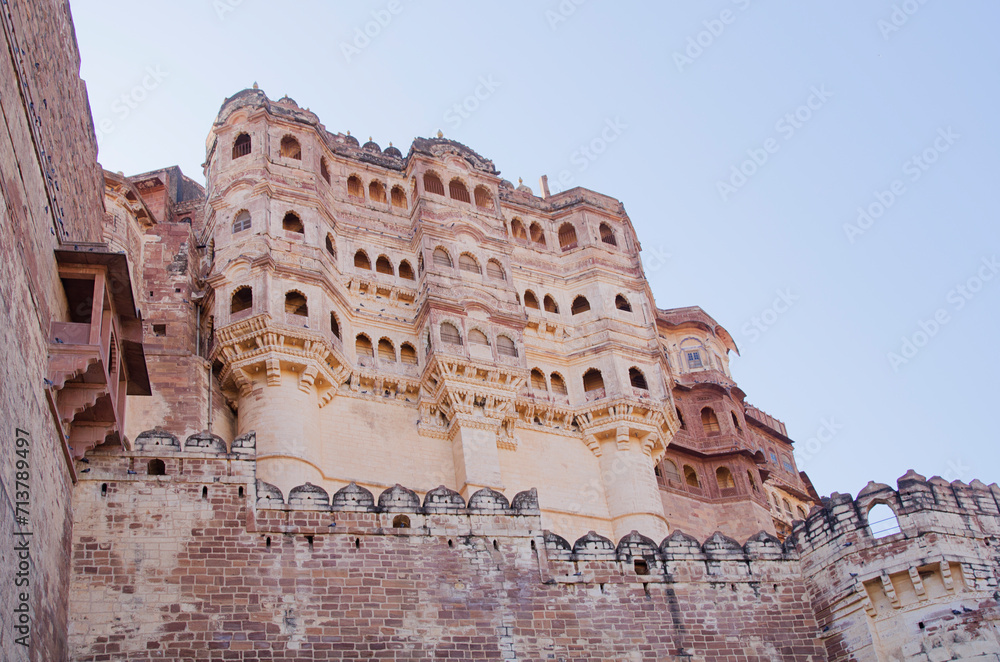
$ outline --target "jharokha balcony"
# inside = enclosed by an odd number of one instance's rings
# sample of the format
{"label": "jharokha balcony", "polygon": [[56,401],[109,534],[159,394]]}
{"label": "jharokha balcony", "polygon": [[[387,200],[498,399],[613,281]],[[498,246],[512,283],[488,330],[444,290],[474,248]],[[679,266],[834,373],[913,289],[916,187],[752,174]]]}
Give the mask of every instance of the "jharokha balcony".
{"label": "jharokha balcony", "polygon": [[108,252],[103,245],[76,245],[70,249],[56,250],[60,276],[67,299],[69,321],[52,321],[50,330],[47,392],[50,404],[64,440],[67,459],[80,458],[90,449],[110,439],[124,444],[126,395],[150,395],[150,387],[142,344],[142,326],[133,295],[128,263],[124,254]]}

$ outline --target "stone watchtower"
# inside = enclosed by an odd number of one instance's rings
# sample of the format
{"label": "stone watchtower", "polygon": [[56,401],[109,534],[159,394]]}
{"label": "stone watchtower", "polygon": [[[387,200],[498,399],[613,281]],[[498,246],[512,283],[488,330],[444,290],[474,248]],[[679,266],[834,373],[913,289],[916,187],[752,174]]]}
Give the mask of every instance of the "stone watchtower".
{"label": "stone watchtower", "polygon": [[284,491],[309,481],[332,492],[352,480],[378,489],[401,481],[426,491],[442,483],[467,497],[482,487],[515,492],[537,485],[549,526],[569,531],[592,529],[617,538],[635,529],[655,537],[668,532],[653,467],[680,426],[671,394],[672,379],[657,337],[657,311],[641,269],[637,239],[620,202],[581,188],[542,198],[501,178],[493,163],[460,144],[442,137],[414,140],[408,154],[326,130],[315,115],[286,97],[274,102],[256,88],[225,100],[207,142],[205,236],[208,293],[203,300],[201,323],[215,377],[236,414],[234,436],[256,430],[258,477]]}

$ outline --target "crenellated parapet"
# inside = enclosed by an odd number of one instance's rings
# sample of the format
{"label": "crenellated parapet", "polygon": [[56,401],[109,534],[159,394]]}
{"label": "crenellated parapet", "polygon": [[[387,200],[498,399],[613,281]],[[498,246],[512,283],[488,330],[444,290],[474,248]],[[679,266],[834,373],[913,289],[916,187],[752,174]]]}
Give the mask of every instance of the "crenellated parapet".
{"label": "crenellated parapet", "polygon": [[1000,650],[998,602],[1000,583],[1000,488],[995,484],[949,482],[937,477],[929,479],[910,471],[897,480],[897,489],[872,481],[856,496],[834,493],[809,513],[807,520],[797,522],[787,543],[801,554],[803,576],[811,592],[831,660],[864,659],[922,659],[934,649],[935,659],[957,659]]}

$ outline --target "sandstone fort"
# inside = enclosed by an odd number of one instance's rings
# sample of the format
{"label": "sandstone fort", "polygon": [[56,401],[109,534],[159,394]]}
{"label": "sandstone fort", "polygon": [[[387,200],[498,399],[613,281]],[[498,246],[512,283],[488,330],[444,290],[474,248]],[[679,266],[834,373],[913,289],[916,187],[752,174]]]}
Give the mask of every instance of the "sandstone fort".
{"label": "sandstone fort", "polygon": [[621,201],[580,187],[552,194],[544,177],[534,189],[505,180],[491,159],[438,133],[397,149],[330,128],[290,97],[272,98],[255,85],[223,100],[216,118],[207,117],[204,173],[182,173],[176,166],[130,176],[101,167],[68,6],[63,0],[10,1],[1,9],[5,39],[0,98],[6,129],[0,143],[0,307],[3,515],[0,536],[0,656],[4,660],[230,660],[889,661],[1000,660],[1000,487],[906,474],[893,486],[871,483],[859,494],[820,496],[795,464],[791,434],[780,420],[756,406],[730,371],[730,356],[739,351],[730,333],[699,307],[659,309],[643,272],[639,240]]}

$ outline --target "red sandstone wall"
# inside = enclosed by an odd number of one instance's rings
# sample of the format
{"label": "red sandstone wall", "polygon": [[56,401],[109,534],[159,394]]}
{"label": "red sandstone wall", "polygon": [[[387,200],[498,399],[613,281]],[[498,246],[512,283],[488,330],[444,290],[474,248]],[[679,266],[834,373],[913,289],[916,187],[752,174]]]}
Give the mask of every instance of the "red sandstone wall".
{"label": "red sandstone wall", "polygon": [[[47,662],[68,659],[66,642],[69,571],[68,554],[71,540],[70,475],[45,395],[50,320],[62,318],[66,308],[53,254],[59,240],[101,241],[103,183],[96,161],[96,146],[85,88],[79,77],[79,62],[68,5],[60,0],[9,1],[0,8],[4,44],[0,61],[0,110],[5,128],[0,134],[0,304],[0,345],[4,353],[0,366],[0,638],[0,658],[6,662],[28,660]],[[26,595],[31,617],[30,647],[19,645],[14,627],[22,592]],[[28,573],[20,577],[14,530],[30,529]],[[19,471],[28,473],[27,524],[15,524]],[[27,457],[16,455],[16,427],[30,433]],[[15,581],[27,578],[28,585],[16,586]]]}
{"label": "red sandstone wall", "polygon": [[[326,660],[330,659],[601,660],[826,660],[804,585],[797,577],[799,564],[767,537],[742,547],[720,536],[702,545],[681,535],[669,539],[661,549],[639,537],[616,551],[612,543],[598,538],[579,541],[575,552],[557,537],[543,537],[537,509],[426,511],[397,505],[396,510],[344,507],[285,496],[288,503],[256,500],[253,459],[150,447],[140,439],[135,454],[90,454],[91,471],[75,490],[71,637],[73,660]],[[143,476],[151,457],[164,458],[167,477]],[[391,528],[396,511],[406,510],[412,528]],[[651,574],[637,575],[633,559],[645,557]]]}

